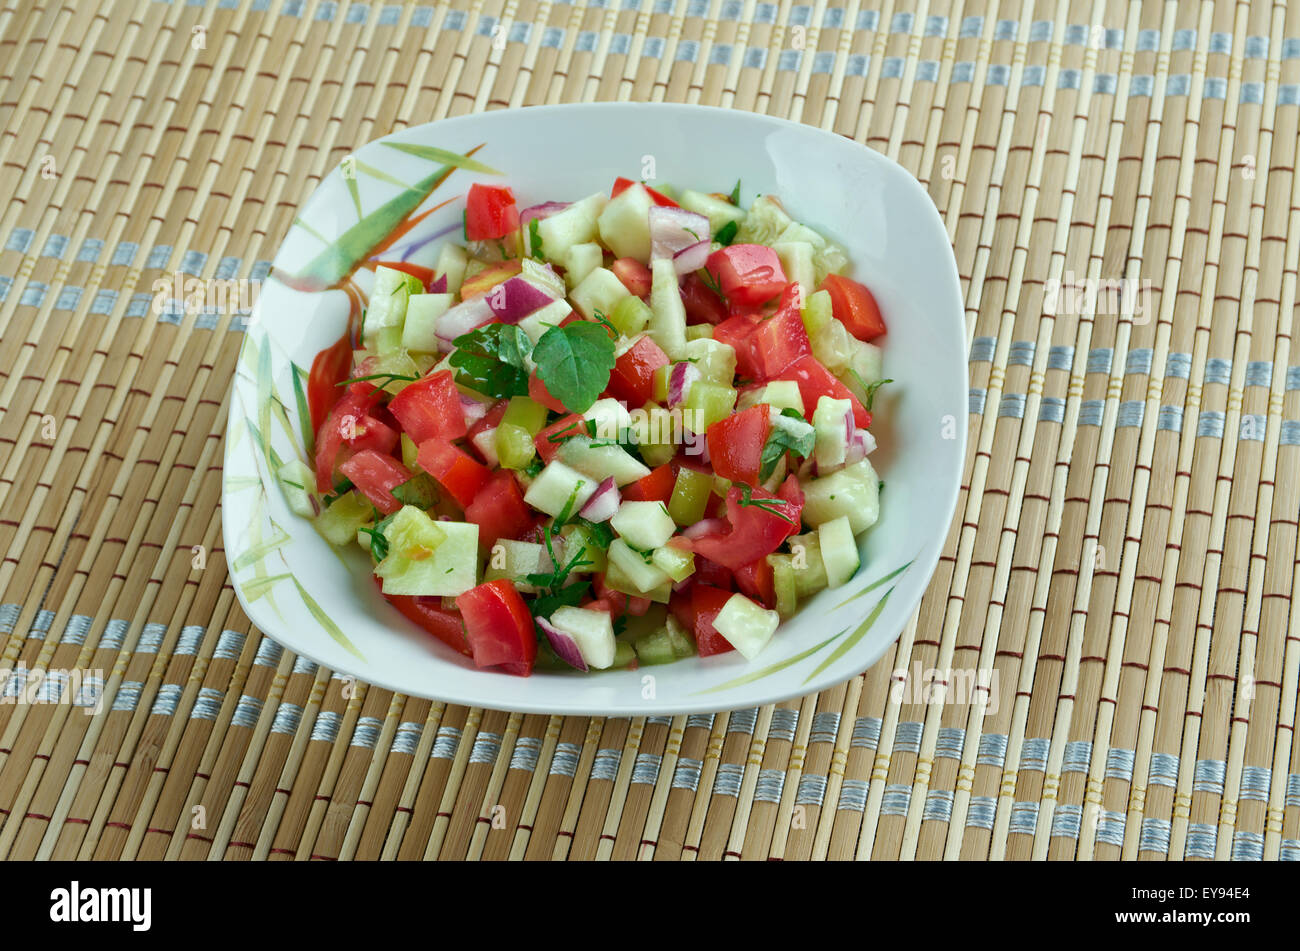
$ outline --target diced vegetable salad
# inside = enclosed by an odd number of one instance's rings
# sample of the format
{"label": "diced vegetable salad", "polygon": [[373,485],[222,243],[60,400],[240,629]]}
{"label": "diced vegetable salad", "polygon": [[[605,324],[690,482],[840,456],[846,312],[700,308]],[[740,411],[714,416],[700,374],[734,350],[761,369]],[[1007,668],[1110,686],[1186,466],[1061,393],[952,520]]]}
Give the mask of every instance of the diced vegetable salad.
{"label": "diced vegetable salad", "polygon": [[656,187],[618,178],[610,192],[520,209],[510,188],[473,184],[466,197],[463,242],[442,245],[432,271],[401,263],[378,266],[360,327],[315,357],[306,394],[315,438],[314,473],[295,461],[279,473],[288,499],[334,545],[358,544],[370,555],[381,592],[403,615],[480,666],[526,676],[536,667],[589,671],[734,651],[754,659],[805,597],[848,581],[860,566],[856,538],[877,520],[881,484],[869,460],[873,396],[881,380],[882,316],[868,287],[841,274],[848,263],[841,247],[788,215],[774,195],[740,208],[738,183],[730,195]]}

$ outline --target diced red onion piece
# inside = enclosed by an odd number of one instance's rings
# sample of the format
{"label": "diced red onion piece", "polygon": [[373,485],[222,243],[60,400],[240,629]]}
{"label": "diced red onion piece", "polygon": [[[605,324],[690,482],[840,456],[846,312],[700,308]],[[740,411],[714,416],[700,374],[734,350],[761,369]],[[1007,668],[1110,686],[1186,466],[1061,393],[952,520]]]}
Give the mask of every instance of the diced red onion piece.
{"label": "diced red onion piece", "polygon": [[670,409],[676,407],[684,401],[689,388],[701,375],[701,371],[692,363],[684,361],[674,364],[670,372],[667,399],[667,404]]}
{"label": "diced red onion piece", "polygon": [[557,202],[552,201],[538,204],[522,210],[520,214],[520,225],[526,228],[531,220],[545,218],[569,207],[570,202]]}
{"label": "diced red onion piece", "polygon": [[655,205],[650,208],[648,218],[651,241],[651,260],[671,259],[680,251],[702,242],[706,243],[710,235],[708,217],[679,208]]}
{"label": "diced red onion piece", "polygon": [[485,297],[479,296],[452,307],[437,318],[435,324],[435,332],[440,344],[444,350],[451,350],[455,339],[495,319],[494,314]]}
{"label": "diced red onion piece", "polygon": [[545,634],[551,646],[559,657],[571,666],[584,672],[588,671],[588,666],[573,638],[557,628],[547,619],[539,617],[535,621]]}
{"label": "diced red onion piece", "polygon": [[593,494],[581,508],[579,512],[580,516],[592,522],[601,522],[610,519],[619,509],[621,498],[614,477],[609,477],[602,481]]}
{"label": "diced red onion piece", "polygon": [[440,274],[427,285],[427,293],[447,293],[448,279],[446,274]]}
{"label": "diced red onion piece", "polygon": [[860,461],[872,452],[876,447],[874,436],[868,431],[864,429],[855,429],[846,448],[845,463],[851,465]]}
{"label": "diced red onion piece", "polygon": [[710,254],[710,241],[702,240],[676,252],[673,257],[674,270],[679,277],[698,270],[704,267]]}
{"label": "diced red onion piece", "polygon": [[681,535],[688,539],[694,540],[700,537],[726,530],[728,523],[722,518],[708,518],[700,521],[682,530]]}
{"label": "diced red onion piece", "polygon": [[486,416],[489,409],[488,405],[484,402],[465,395],[461,393],[460,400],[462,409],[467,423],[471,424]]}
{"label": "diced red onion piece", "polygon": [[505,323],[515,323],[539,309],[551,303],[555,298],[539,287],[521,277],[516,276],[490,289],[484,297],[495,318]]}

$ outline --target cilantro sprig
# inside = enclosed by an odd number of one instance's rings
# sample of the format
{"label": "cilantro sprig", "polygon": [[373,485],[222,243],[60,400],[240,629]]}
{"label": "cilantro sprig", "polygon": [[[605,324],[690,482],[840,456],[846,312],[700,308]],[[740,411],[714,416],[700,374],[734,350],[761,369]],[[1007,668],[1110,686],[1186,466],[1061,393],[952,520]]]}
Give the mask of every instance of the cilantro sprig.
{"label": "cilantro sprig", "polygon": [[753,498],[752,493],[752,488],[746,484],[740,482],[737,486],[740,492],[741,497],[738,504],[743,507],[755,507],[774,515],[793,525],[795,521],[782,511],[789,503],[782,499],[776,498]]}
{"label": "cilantro sprig", "polygon": [[530,256],[539,260],[543,258],[543,254],[542,250],[543,244],[539,229],[539,219],[533,217],[528,224],[530,247]]}
{"label": "cilantro sprig", "polygon": [[526,360],[532,344],[522,329],[515,325],[499,323],[491,323],[456,338],[453,342],[456,349],[450,358],[450,365],[457,369],[457,382],[492,398],[501,399],[527,394],[529,375]]}
{"label": "cilantro sprig", "polygon": [[344,379],[337,384],[338,387],[355,383],[381,380],[385,382],[377,385],[381,388],[392,382],[399,381],[414,382],[418,377],[402,374],[382,372]]}
{"label": "cilantro sprig", "polygon": [[387,557],[389,550],[389,542],[383,532],[395,516],[395,513],[381,519],[377,507],[373,512],[376,520],[375,525],[362,527],[360,531],[370,536],[370,551],[373,559],[377,562],[383,561]]}
{"label": "cilantro sprig", "polygon": [[[816,432],[811,428],[802,436],[796,436],[779,427],[773,427],[770,435],[762,450],[760,469],[760,479],[765,480],[771,476],[780,460],[788,451],[793,452],[803,458],[807,458],[812,455],[816,444]],[[800,414],[791,408],[786,408],[780,414],[806,422]]]}
{"label": "cilantro sprig", "polygon": [[532,356],[537,366],[538,376],[550,394],[572,412],[582,412],[589,408],[608,385],[610,373],[615,364],[614,343],[603,326],[594,321],[576,321],[567,325],[552,327],[543,334],[533,350]]}

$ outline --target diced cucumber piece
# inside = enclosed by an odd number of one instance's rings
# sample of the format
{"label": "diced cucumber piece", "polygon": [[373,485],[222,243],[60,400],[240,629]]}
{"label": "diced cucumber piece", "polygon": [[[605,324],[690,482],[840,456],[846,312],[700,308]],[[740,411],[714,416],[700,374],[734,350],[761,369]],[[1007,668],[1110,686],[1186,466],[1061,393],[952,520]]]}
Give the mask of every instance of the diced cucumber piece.
{"label": "diced cucumber piece", "polygon": [[333,545],[342,546],[355,540],[358,530],[370,522],[373,514],[373,506],[358,493],[354,491],[349,491],[338,498],[315,518],[313,523],[318,532]]}
{"label": "diced cucumber piece", "polygon": [[679,287],[678,279],[672,260],[664,258],[651,262],[652,282],[650,301],[652,315],[648,331],[670,360],[677,361],[686,357],[686,314]]}
{"label": "diced cucumber piece", "polygon": [[512,469],[524,469],[531,463],[536,452],[533,434],[523,427],[502,421],[495,431],[494,447],[499,465]]}
{"label": "diced cucumber piece", "polygon": [[535,344],[545,332],[565,319],[572,310],[567,300],[557,300],[543,307],[520,320],[517,325],[530,339]]}
{"label": "diced cucumber piece", "polygon": [[691,410],[690,414],[683,412],[683,421],[693,433],[704,433],[709,426],[726,418],[731,415],[737,396],[737,391],[734,387],[699,379],[690,389],[683,406],[683,410]]}
{"label": "diced cucumber piece", "polygon": [[714,335],[712,325],[707,324],[692,324],[687,326],[686,331],[686,339],[688,342],[698,339],[712,339]]}
{"label": "diced cucumber piece", "polygon": [[868,342],[855,340],[847,368],[840,371],[834,371],[858,399],[865,402],[867,398],[866,387],[884,378],[883,367],[883,353],[880,347]]}
{"label": "diced cucumber piece", "polygon": [[772,245],[778,256],[787,281],[801,284],[804,296],[810,296],[816,287],[815,272],[813,261],[814,246],[804,241],[781,241]]}
{"label": "diced cucumber piece", "polygon": [[773,584],[775,596],[775,610],[784,619],[791,617],[797,609],[797,591],[795,571],[792,565],[792,555],[782,553],[769,555],[767,559],[773,570]]}
{"label": "diced cucumber piece", "polygon": [[686,341],[684,359],[692,362],[700,372],[703,379],[716,383],[730,385],[735,375],[736,363],[735,348],[706,336]]}
{"label": "diced cucumber piece", "polygon": [[458,596],[476,585],[479,525],[464,522],[436,521],[417,507],[408,505],[401,508],[385,528],[383,533],[388,542],[388,554],[375,568],[375,573],[381,580],[385,594],[436,596]]}
{"label": "diced cucumber piece", "polygon": [[837,587],[846,583],[853,577],[860,565],[859,551],[848,518],[844,515],[820,525],[818,531],[822,557],[827,576],[829,587]]}
{"label": "diced cucumber piece", "polygon": [[557,557],[566,565],[578,557],[570,573],[594,573],[604,571],[607,565],[606,551],[596,543],[590,529],[576,522],[565,524],[560,533],[560,545],[557,551]]}
{"label": "diced cucumber piece", "polygon": [[402,336],[402,326],[409,296],[423,292],[423,286],[417,278],[403,271],[380,265],[376,267],[374,284],[365,313],[363,324],[363,343],[369,349],[381,354],[400,348]]}
{"label": "diced cucumber piece", "polygon": [[542,253],[549,260],[559,262],[566,260],[569,249],[576,245],[594,241],[597,231],[596,220],[606,202],[605,196],[600,192],[572,204],[568,208],[539,220],[538,225],[538,234],[542,241]]}
{"label": "diced cucumber piece", "polygon": [[392,395],[400,393],[414,378],[418,378],[419,370],[411,356],[401,349],[399,345],[396,349],[377,355],[365,375],[372,376],[390,376],[387,382],[376,380],[382,390]]}
{"label": "diced cucumber piece", "polygon": [[646,188],[639,183],[635,183],[608,201],[597,219],[597,226],[603,243],[619,258],[630,257],[645,263],[649,262],[651,247],[648,213],[653,202]]}
{"label": "diced cucumber piece", "polygon": [[711,234],[715,234],[728,223],[744,221],[745,211],[737,206],[706,193],[687,189],[682,192],[679,203],[683,208],[708,217]]}
{"label": "diced cucumber piece", "polygon": [[497,427],[483,429],[470,438],[471,443],[490,467],[494,468],[500,465],[500,460],[496,447]]}
{"label": "diced cucumber piece", "polygon": [[753,660],[772,638],[780,622],[780,618],[776,611],[765,609],[744,595],[736,593],[728,600],[713,621],[714,628],[747,659]]}
{"label": "diced cucumber piece", "polygon": [[529,257],[520,258],[520,276],[528,283],[557,299],[562,299],[566,293],[566,286],[565,279],[558,274],[551,266]]}
{"label": "diced cucumber piece", "polygon": [[772,245],[793,221],[776,200],[769,196],[760,196],[752,203],[739,227],[734,243],[748,243]]}
{"label": "diced cucumber piece", "polygon": [[664,545],[677,529],[665,505],[659,501],[623,501],[610,521],[611,528],[632,547],[642,550],[652,550]]}
{"label": "diced cucumber piece", "polygon": [[629,436],[636,444],[641,456],[649,466],[658,466],[667,463],[677,454],[678,437],[684,435],[681,423],[683,414],[670,411],[649,400],[631,420]]}
{"label": "diced cucumber piece", "polygon": [[678,525],[687,526],[694,524],[702,519],[709,500],[712,488],[712,476],[683,465],[678,471],[668,506],[669,513]]}
{"label": "diced cucumber piece", "polygon": [[602,265],[603,257],[603,251],[600,245],[594,242],[587,242],[570,246],[565,259],[565,280],[569,287],[575,287],[579,284],[596,268]]}
{"label": "diced cucumber piece", "polygon": [[814,531],[800,536],[792,536],[789,540],[791,555],[791,564],[794,574],[797,598],[804,599],[825,588],[828,581],[822,559],[818,534]]}
{"label": "diced cucumber piece", "polygon": [[653,316],[651,309],[646,303],[636,296],[630,294],[620,300],[606,316],[622,336],[630,338],[644,331]]}
{"label": "diced cucumber piece", "polygon": [[590,476],[581,473],[560,461],[554,460],[542,470],[525,493],[525,501],[534,508],[553,516],[558,516],[567,509],[569,514],[575,514],[595,491],[599,483]]}
{"label": "diced cucumber piece", "polygon": [[805,328],[810,338],[829,322],[833,319],[833,306],[829,291],[819,290],[806,297],[801,315]]}
{"label": "diced cucumber piece", "polygon": [[418,471],[418,445],[407,433],[403,432],[400,436],[401,457],[404,465],[413,472]]}
{"label": "diced cucumber piece", "polygon": [[845,326],[837,319],[831,319],[814,334],[810,336],[810,341],[815,357],[834,373],[843,373],[849,365],[859,342],[851,336]]}
{"label": "diced cucumber piece", "polygon": [[585,419],[595,424],[595,438],[600,441],[609,440],[617,440],[625,432],[631,421],[630,413],[625,405],[612,397],[607,397],[598,400],[582,414]]}
{"label": "diced cucumber piece", "polygon": [[634,646],[639,662],[645,665],[651,665],[668,663],[678,659],[675,651],[673,641],[664,627],[636,640]]}
{"label": "diced cucumber piece", "polygon": [[604,575],[605,584],[613,590],[628,594],[634,597],[645,598],[659,604],[667,604],[672,594],[671,581],[665,577],[659,585],[649,590],[641,590],[618,565],[611,561],[607,565]]}
{"label": "diced cucumber piece", "polygon": [[521,593],[533,593],[539,590],[525,579],[527,575],[553,570],[553,565],[543,545],[527,542],[500,538],[494,545],[488,556],[484,574],[484,581],[510,579]]}
{"label": "diced cucumber piece", "polygon": [[815,458],[819,471],[843,465],[847,448],[848,436],[845,419],[852,411],[852,403],[848,400],[841,400],[826,396],[821,396],[812,420],[816,433]]}
{"label": "diced cucumber piece", "polygon": [[694,554],[667,544],[656,548],[652,556],[652,563],[666,573],[673,582],[679,582],[690,576],[694,571]]}
{"label": "diced cucumber piece", "polygon": [[682,658],[694,655],[697,651],[697,646],[692,633],[685,628],[675,617],[670,614],[666,618],[664,624],[665,629],[673,646],[674,653],[678,658]]}
{"label": "diced cucumber piece", "polygon": [[315,473],[301,460],[295,458],[280,466],[276,473],[289,508],[294,512],[305,517],[314,517],[316,513],[312,501],[312,490],[315,484]]}
{"label": "diced cucumber piece", "polygon": [[805,504],[802,515],[804,521],[811,525],[819,526],[842,515],[848,518],[853,534],[857,535],[875,523],[879,514],[879,481],[868,459],[864,459],[855,464],[804,484]]}
{"label": "diced cucumber piece", "polygon": [[524,395],[517,395],[510,398],[501,419],[501,424],[511,424],[525,429],[531,436],[535,436],[545,427],[547,418],[547,408],[541,404]]}
{"label": "diced cucumber piece", "polygon": [[609,314],[623,298],[630,296],[630,292],[613,272],[603,267],[597,267],[590,272],[570,294],[570,299],[578,311],[588,320],[594,319],[595,313]]}
{"label": "diced cucumber piece", "polygon": [[778,409],[790,408],[804,415],[805,409],[797,382],[793,381],[772,381],[762,386],[757,387],[742,394],[738,408],[745,409],[764,402]]}
{"label": "diced cucumber piece", "polygon": [[434,322],[451,306],[455,296],[450,293],[414,293],[408,299],[406,313],[402,329],[401,346],[408,351],[432,354],[438,352],[439,348]]}
{"label": "diced cucumber piece", "polygon": [[564,463],[594,480],[593,487],[606,478],[613,477],[617,485],[622,486],[649,475],[650,470],[620,446],[604,440],[593,440],[585,436],[575,436],[562,442],[556,457]]}
{"label": "diced cucumber piece", "polygon": [[448,293],[454,294],[458,293],[465,277],[468,263],[468,255],[465,249],[449,241],[442,246],[434,270],[436,275],[445,275],[447,280],[446,289]]}
{"label": "diced cucumber piece", "polygon": [[615,655],[612,668],[624,668],[628,667],[637,659],[633,645],[620,641],[616,641]]}
{"label": "diced cucumber piece", "polygon": [[660,568],[644,558],[641,552],[635,550],[619,537],[612,541],[608,550],[609,569],[617,569],[639,593],[648,593],[661,586],[670,583],[668,575]]}

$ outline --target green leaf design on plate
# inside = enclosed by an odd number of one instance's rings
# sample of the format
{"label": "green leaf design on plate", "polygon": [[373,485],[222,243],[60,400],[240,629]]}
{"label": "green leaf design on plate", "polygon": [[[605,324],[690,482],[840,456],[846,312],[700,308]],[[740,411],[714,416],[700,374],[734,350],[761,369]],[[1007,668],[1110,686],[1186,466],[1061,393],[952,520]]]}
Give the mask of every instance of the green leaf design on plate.
{"label": "green leaf design on plate", "polygon": [[390,148],[446,165],[487,174],[502,175],[503,173],[465,155],[431,146],[411,143],[393,142],[382,143]]}
{"label": "green leaf design on plate", "polygon": [[294,577],[294,583],[304,603],[315,618],[337,643],[360,660],[366,662],[364,656],[343,633],[338,626],[310,595],[299,581]]}
{"label": "green leaf design on plate", "polygon": [[311,417],[303,381],[307,376],[307,372],[296,364],[291,363],[292,374],[304,452],[309,460],[313,454],[314,446],[314,433],[312,432]]}
{"label": "green leaf design on plate", "polygon": [[255,544],[234,560],[232,566],[235,571],[240,571],[259,562],[291,540],[290,536],[272,521],[273,536],[268,540]]}
{"label": "green leaf design on plate", "polygon": [[[444,163],[440,168],[388,201],[353,225],[332,243],[299,274],[287,279],[286,283],[304,291],[322,291],[333,287],[346,278],[371,251],[389,237],[398,224],[418,208],[422,202],[458,168],[490,172],[494,171],[465,156],[425,146],[402,146],[400,150],[435,159]],[[349,181],[350,187],[355,188],[355,181]],[[425,149],[435,154],[425,155]],[[396,148],[400,144],[388,143]]]}
{"label": "green leaf design on plate", "polygon": [[796,655],[758,670],[697,693],[711,693],[743,685],[762,678],[792,665],[818,652],[830,644],[845,632],[841,632],[824,641]]}
{"label": "green leaf design on plate", "polygon": [[861,625],[839,644],[805,680],[805,685],[854,647],[867,633],[878,618],[895,588],[891,587],[876,604]]}
{"label": "green leaf design on plate", "polygon": [[913,559],[888,574],[885,575],[847,598],[834,607],[832,610],[836,610],[854,601],[891,580],[909,568],[915,559]]}
{"label": "green leaf design on plate", "polygon": [[254,602],[269,594],[272,588],[281,581],[293,576],[289,573],[281,573],[281,574],[263,577],[256,577],[241,583],[241,589],[249,602]]}

